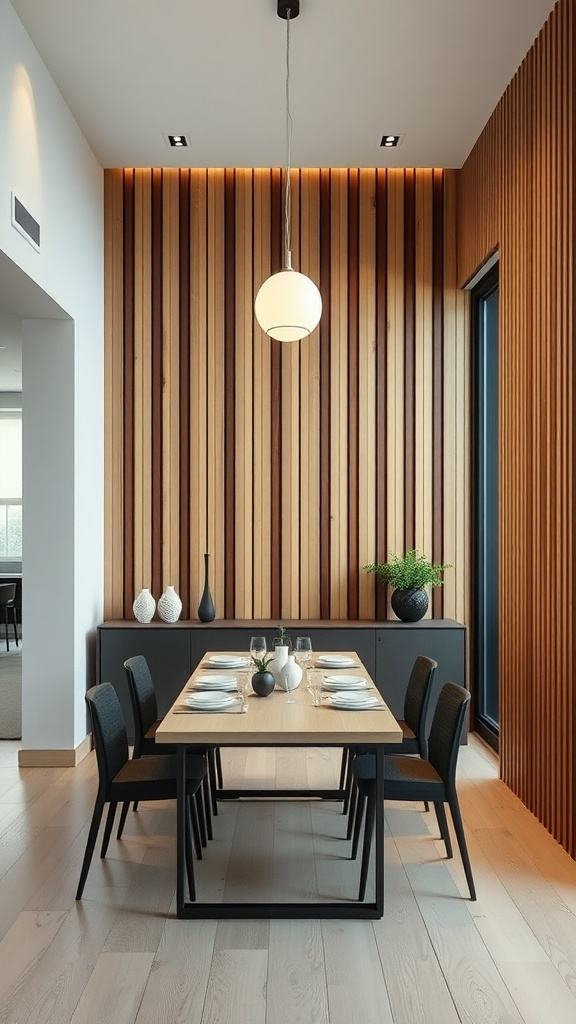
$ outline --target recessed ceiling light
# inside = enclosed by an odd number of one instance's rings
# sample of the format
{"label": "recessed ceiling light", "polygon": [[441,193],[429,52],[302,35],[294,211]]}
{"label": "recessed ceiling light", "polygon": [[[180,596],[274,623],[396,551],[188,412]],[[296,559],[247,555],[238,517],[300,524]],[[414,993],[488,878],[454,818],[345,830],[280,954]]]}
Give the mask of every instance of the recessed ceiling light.
{"label": "recessed ceiling light", "polygon": [[391,135],[387,134],[382,136],[379,146],[389,148],[398,146],[400,142],[401,136],[399,135]]}
{"label": "recessed ceiling light", "polygon": [[182,134],[178,134],[174,135],[169,134],[167,138],[170,146],[175,147],[188,147],[188,142],[186,136]]}

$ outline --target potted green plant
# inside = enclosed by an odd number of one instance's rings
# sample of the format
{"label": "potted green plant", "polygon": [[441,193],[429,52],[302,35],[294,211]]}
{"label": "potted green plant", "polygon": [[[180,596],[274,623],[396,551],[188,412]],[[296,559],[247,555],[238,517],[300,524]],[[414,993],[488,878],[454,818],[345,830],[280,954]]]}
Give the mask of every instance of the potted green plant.
{"label": "potted green plant", "polygon": [[252,661],[257,671],[252,676],[251,680],[252,688],[255,694],[260,697],[268,696],[274,688],[275,684],[275,680],[273,675],[268,669],[268,664],[274,659],[273,655],[265,655],[261,658],[252,656]]}
{"label": "potted green plant", "polygon": [[391,553],[389,562],[366,565],[365,570],[375,574],[378,582],[393,588],[391,603],[393,611],[400,620],[408,622],[417,621],[423,617],[428,608],[428,595],[424,587],[434,587],[443,585],[442,573],[448,568],[453,567],[449,564],[434,564],[416,549],[411,549],[401,556]]}

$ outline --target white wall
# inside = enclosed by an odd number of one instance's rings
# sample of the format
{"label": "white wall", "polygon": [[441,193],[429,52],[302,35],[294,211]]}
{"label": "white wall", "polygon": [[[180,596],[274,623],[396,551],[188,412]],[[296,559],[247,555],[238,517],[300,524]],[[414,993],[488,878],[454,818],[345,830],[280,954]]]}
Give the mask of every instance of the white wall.
{"label": "white wall", "polygon": [[[61,308],[55,320],[36,320],[19,307],[23,322],[23,422],[24,426],[23,559],[23,747],[35,749],[76,748],[86,733],[84,696],[87,680],[87,640],[102,616],[103,598],[103,173],[8,0],[0,0],[0,252]],[[41,250],[38,254],[11,224],[10,194],[13,190],[41,226]],[[49,514],[55,534],[51,543],[46,529]],[[57,697],[58,715],[53,715],[51,697]]]}

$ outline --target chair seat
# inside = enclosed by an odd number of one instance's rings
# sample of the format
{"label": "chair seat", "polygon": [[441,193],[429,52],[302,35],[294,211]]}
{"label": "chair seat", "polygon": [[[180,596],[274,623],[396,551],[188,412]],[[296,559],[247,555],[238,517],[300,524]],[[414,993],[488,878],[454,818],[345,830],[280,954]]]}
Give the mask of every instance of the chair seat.
{"label": "chair seat", "polygon": [[[156,755],[127,761],[112,780],[111,787],[114,799],[120,802],[126,800],[139,799],[143,784],[149,788],[149,799],[174,799],[176,795],[177,762],[175,755]],[[189,755],[186,759],[186,781],[195,782],[202,779],[206,773],[206,765],[202,755]]]}
{"label": "chair seat", "polygon": [[[414,799],[407,794],[407,786],[414,785],[418,790],[418,799],[435,801],[444,800],[445,787],[442,779],[430,762],[415,757],[398,754],[385,755],[384,760],[384,798],[406,800]],[[375,756],[371,754],[362,754],[354,760],[353,772],[360,790],[364,792],[375,785]]]}

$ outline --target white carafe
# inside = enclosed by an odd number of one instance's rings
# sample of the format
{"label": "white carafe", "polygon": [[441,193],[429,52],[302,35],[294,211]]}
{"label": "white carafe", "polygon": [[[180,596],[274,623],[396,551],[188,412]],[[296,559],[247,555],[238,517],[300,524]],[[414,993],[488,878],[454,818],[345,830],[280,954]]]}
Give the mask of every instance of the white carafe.
{"label": "white carafe", "polygon": [[274,676],[275,684],[277,687],[284,689],[281,680],[282,671],[288,660],[289,646],[275,646],[275,657],[268,667]]}
{"label": "white carafe", "polygon": [[279,684],[280,688],[288,692],[294,690],[299,686],[302,679],[302,668],[296,663],[294,655],[289,655],[281,671]]}

